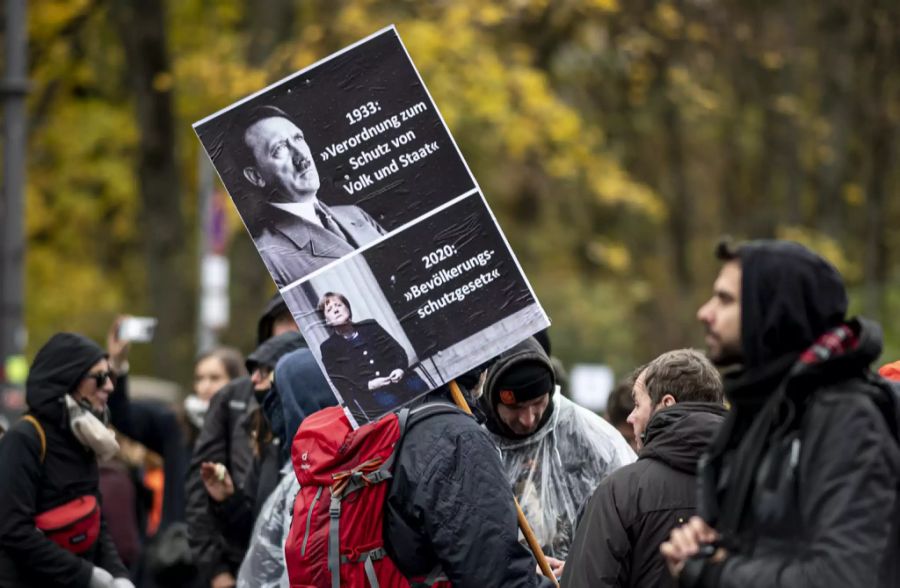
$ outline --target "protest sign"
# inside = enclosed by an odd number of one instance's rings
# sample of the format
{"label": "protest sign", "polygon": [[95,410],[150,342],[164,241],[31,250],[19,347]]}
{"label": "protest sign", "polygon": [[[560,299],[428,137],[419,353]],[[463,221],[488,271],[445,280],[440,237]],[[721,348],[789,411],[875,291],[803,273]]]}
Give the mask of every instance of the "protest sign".
{"label": "protest sign", "polygon": [[550,324],[393,26],[377,33],[195,124],[195,129],[310,347],[355,425],[378,418],[492,358]]}

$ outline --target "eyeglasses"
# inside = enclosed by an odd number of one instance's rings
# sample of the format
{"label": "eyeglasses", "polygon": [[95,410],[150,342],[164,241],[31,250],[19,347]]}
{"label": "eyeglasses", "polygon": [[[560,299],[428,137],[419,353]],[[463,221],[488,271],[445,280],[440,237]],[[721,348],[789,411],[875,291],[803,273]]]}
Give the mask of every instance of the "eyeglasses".
{"label": "eyeglasses", "polygon": [[116,375],[111,371],[102,371],[104,372],[88,373],[85,377],[85,379],[93,379],[95,382],[98,388],[102,388],[108,378],[115,386],[116,379]]}

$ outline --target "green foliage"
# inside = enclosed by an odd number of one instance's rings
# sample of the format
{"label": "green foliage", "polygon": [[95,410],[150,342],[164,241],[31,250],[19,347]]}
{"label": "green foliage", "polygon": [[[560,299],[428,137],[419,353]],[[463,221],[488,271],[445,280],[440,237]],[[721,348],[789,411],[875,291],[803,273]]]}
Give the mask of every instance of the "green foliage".
{"label": "green foliage", "polygon": [[[887,197],[897,191],[896,143],[900,80],[897,64],[900,6],[885,0],[767,3],[765,10],[747,1],[618,3],[614,0],[402,2],[380,0],[271,2],[186,0],[166,3],[171,70],[154,78],[155,91],[172,91],[176,106],[177,151],[187,194],[182,210],[190,231],[183,240],[194,243],[198,149],[189,124],[383,26],[394,22],[553,322],[554,346],[564,361],[607,361],[622,371],[670,347],[701,343],[693,312],[708,292],[716,266],[710,251],[717,235],[790,237],[820,250],[844,272],[854,293],[854,307],[879,317],[891,317],[898,304],[889,288],[900,276],[890,252],[899,246],[900,201]],[[155,230],[141,223],[135,171],[138,136],[124,53],[103,2],[56,0],[31,5],[29,30],[32,52],[32,134],[29,148],[27,317],[32,350],[54,329],[78,329],[100,339],[115,312],[142,312],[159,284],[147,284],[140,246]],[[255,255],[247,255],[243,228],[234,214],[233,289],[235,326],[222,337],[249,350],[253,343],[252,318],[272,289]],[[189,348],[193,325],[184,324],[177,347]],[[888,350],[898,352],[900,333],[888,328]]]}

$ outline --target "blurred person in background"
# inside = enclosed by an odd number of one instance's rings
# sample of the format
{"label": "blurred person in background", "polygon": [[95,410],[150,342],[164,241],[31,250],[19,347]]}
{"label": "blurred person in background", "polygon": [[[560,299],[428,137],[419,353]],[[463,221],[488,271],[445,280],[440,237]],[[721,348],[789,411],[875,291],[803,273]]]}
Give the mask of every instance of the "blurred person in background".
{"label": "blurred person in background", "polygon": [[193,442],[203,425],[203,421],[209,408],[210,400],[221,388],[234,379],[248,375],[241,352],[236,349],[228,347],[218,347],[201,354],[195,362],[194,371],[193,392],[185,398],[184,406],[188,420],[193,427],[193,434],[190,440]]}
{"label": "blurred person in background", "polygon": [[646,366],[640,366],[616,385],[609,396],[604,418],[614,426],[624,437],[634,451],[638,451],[637,440],[632,426],[627,420],[634,408],[634,401],[632,395],[633,386],[638,375],[644,370]]}
{"label": "blurred person in background", "polygon": [[[187,501],[187,517],[190,545],[199,571],[200,585],[204,587],[229,588],[235,585],[235,577],[244,553],[225,540],[221,535],[216,518],[211,509],[209,496],[201,478],[201,464],[205,462],[224,464],[235,487],[242,487],[254,461],[251,445],[252,417],[259,404],[254,393],[255,385],[251,377],[244,376],[230,381],[211,400],[201,429],[194,446],[186,483]],[[276,293],[268,302],[259,318],[257,332],[257,346],[277,335],[299,330],[280,294]]]}
{"label": "blurred person in background", "polygon": [[114,376],[106,352],[92,341],[80,335],[69,333],[57,333],[40,348],[32,364],[26,383],[27,416],[13,426],[0,443],[0,461],[3,465],[3,474],[0,478],[0,587],[133,588],[126,569],[117,553],[100,508],[98,460],[111,458],[119,449],[113,433],[108,427],[107,400],[114,390]]}

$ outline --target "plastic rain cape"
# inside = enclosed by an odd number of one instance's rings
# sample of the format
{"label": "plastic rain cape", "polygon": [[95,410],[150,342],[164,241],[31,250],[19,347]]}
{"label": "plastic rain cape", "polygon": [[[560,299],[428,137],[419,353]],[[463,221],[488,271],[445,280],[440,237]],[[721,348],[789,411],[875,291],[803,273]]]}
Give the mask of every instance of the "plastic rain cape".
{"label": "plastic rain cape", "polygon": [[528,438],[514,440],[491,434],[501,451],[503,465],[516,496],[546,555],[565,560],[572,542],[578,514],[603,478],[616,469],[635,461],[636,455],[619,432],[605,420],[556,392],[553,397],[555,411],[541,429]]}
{"label": "plastic rain cape", "polygon": [[250,545],[240,568],[237,580],[237,588],[289,588],[288,574],[285,566],[284,547],[290,528],[294,501],[300,486],[293,469],[289,469],[263,505],[254,525]]}

